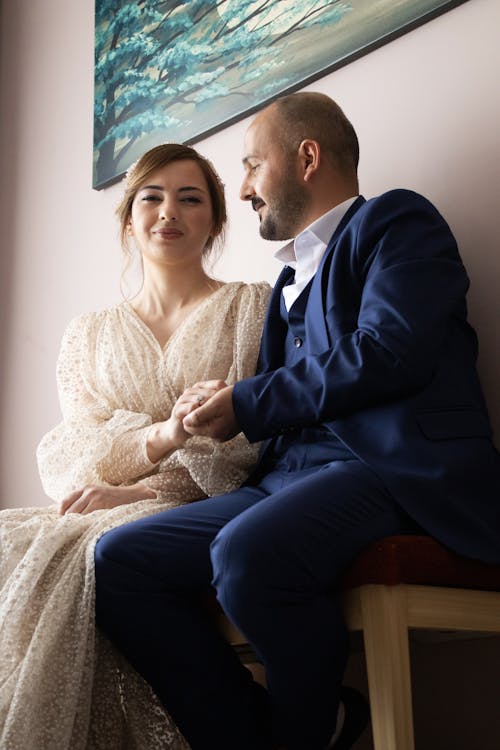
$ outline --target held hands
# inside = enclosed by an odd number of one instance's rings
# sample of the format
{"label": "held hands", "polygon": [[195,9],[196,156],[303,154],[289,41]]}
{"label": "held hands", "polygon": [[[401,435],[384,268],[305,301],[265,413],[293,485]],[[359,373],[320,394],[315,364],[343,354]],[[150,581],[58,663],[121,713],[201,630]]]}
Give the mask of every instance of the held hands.
{"label": "held hands", "polygon": [[221,380],[213,380],[195,383],[192,387],[185,390],[174,406],[171,415],[179,421],[179,429],[185,437],[184,440],[195,434],[203,434],[188,429],[185,420],[187,416],[198,410],[218,393],[222,390],[228,388],[227,384]]}
{"label": "held hands", "polygon": [[191,435],[184,427],[183,422],[184,418],[197,408],[219,390],[227,385],[222,381],[216,380],[196,384],[192,387],[185,390],[175,403],[170,416],[167,420],[153,424],[148,434],[146,445],[148,457],[152,463],[156,463],[162,459],[167,457],[177,449],[182,448]]}
{"label": "held hands", "polygon": [[220,442],[227,441],[240,432],[234,413],[232,402],[232,396],[233,386],[228,386],[222,381],[204,381],[196,384],[189,390],[198,396],[197,403],[183,418],[183,429],[191,435],[208,436]]}

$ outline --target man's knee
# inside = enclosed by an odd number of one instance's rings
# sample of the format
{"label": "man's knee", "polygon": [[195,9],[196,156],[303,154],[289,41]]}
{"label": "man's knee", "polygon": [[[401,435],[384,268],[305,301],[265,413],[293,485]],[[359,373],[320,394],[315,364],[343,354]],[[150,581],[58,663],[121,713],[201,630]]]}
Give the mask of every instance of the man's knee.
{"label": "man's knee", "polygon": [[253,556],[251,540],[246,537],[239,524],[228,523],[218,534],[213,541],[210,549],[213,572],[213,585],[216,589],[218,598],[226,612],[238,611],[251,594],[247,589],[252,585],[251,562]]}
{"label": "man's knee", "polygon": [[147,575],[147,571],[143,570],[146,554],[141,555],[141,549],[146,550],[147,548],[142,539],[141,529],[132,523],[108,531],[96,542],[94,553],[94,562],[97,593],[102,589],[109,589],[117,593],[137,585],[137,580],[143,581]]}
{"label": "man's knee", "polygon": [[118,610],[126,599],[123,595],[128,592],[132,582],[131,572],[124,563],[124,544],[123,536],[119,533],[121,529],[115,529],[107,532],[97,541],[94,552],[94,560],[96,595],[96,616],[98,623],[102,626],[108,621],[109,617],[116,617]]}
{"label": "man's knee", "polygon": [[119,539],[118,528],[105,533],[96,543],[94,553],[95,571],[96,579],[100,579],[101,575],[105,575],[108,570],[119,553],[122,546]]}
{"label": "man's knee", "polygon": [[264,531],[258,533],[253,525],[243,523],[239,520],[228,524],[218,533],[211,546],[211,555],[213,574],[212,583],[217,592],[217,598],[226,612],[237,622],[241,619],[247,622],[253,613],[257,613],[268,597],[267,591],[275,589],[275,577],[276,567],[275,552]]}

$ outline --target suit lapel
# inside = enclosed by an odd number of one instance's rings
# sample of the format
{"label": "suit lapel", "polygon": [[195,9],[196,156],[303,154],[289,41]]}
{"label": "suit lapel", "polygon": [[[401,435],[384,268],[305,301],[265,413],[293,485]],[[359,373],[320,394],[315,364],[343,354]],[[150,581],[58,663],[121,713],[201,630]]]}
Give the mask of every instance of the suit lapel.
{"label": "suit lapel", "polygon": [[283,363],[283,348],[286,335],[286,327],[282,319],[280,310],[282,289],[294,274],[293,268],[286,266],[281,272],[272,291],[266,315],[258,361],[257,370],[259,373],[268,371],[280,367]]}
{"label": "suit lapel", "polygon": [[309,343],[309,350],[317,352],[326,350],[331,344],[326,322],[325,309],[325,297],[332,257],[339,238],[348,224],[352,217],[365,202],[363,197],[359,196],[345,214],[331,238],[318,269],[313,279],[307,306],[305,319],[306,339]]}

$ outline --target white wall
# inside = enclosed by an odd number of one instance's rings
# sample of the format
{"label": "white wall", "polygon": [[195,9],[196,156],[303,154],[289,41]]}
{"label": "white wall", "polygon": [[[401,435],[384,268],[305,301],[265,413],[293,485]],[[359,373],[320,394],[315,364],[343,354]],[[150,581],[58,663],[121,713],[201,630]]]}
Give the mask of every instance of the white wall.
{"label": "white wall", "polygon": [[[0,294],[2,314],[0,333],[1,376],[0,501],[3,506],[43,504],[47,501],[40,488],[34,458],[35,447],[41,435],[59,420],[53,368],[65,322],[81,311],[96,309],[118,301],[121,260],[113,211],[121,193],[119,184],[100,192],[91,190],[92,131],[93,0],[1,0],[1,213]],[[361,187],[366,197],[393,187],[410,187],[423,193],[436,203],[454,229],[473,283],[469,298],[471,317],[481,334],[480,368],[496,429],[500,435],[500,395],[498,391],[499,336],[496,321],[500,260],[498,250],[500,234],[500,97],[498,92],[500,5],[497,0],[470,1],[308,87],[335,97],[354,123],[361,141]],[[249,206],[238,202],[241,144],[247,121],[243,121],[199,143],[198,148],[215,162],[227,186],[231,223],[227,250],[217,272],[225,279],[274,280],[278,269],[272,257],[274,246],[259,239],[256,218]]]}

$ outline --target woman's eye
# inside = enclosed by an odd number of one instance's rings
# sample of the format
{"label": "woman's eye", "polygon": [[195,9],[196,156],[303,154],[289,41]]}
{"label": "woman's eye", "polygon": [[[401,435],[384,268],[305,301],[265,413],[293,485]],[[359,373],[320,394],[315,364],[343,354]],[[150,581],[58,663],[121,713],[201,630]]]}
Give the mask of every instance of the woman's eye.
{"label": "woman's eye", "polygon": [[152,195],[144,195],[142,198],[143,201],[158,201],[160,200],[159,196],[150,194]]}
{"label": "woman's eye", "polygon": [[185,202],[191,204],[197,204],[201,203],[201,199],[195,196],[187,196],[183,198],[182,197],[181,202]]}

